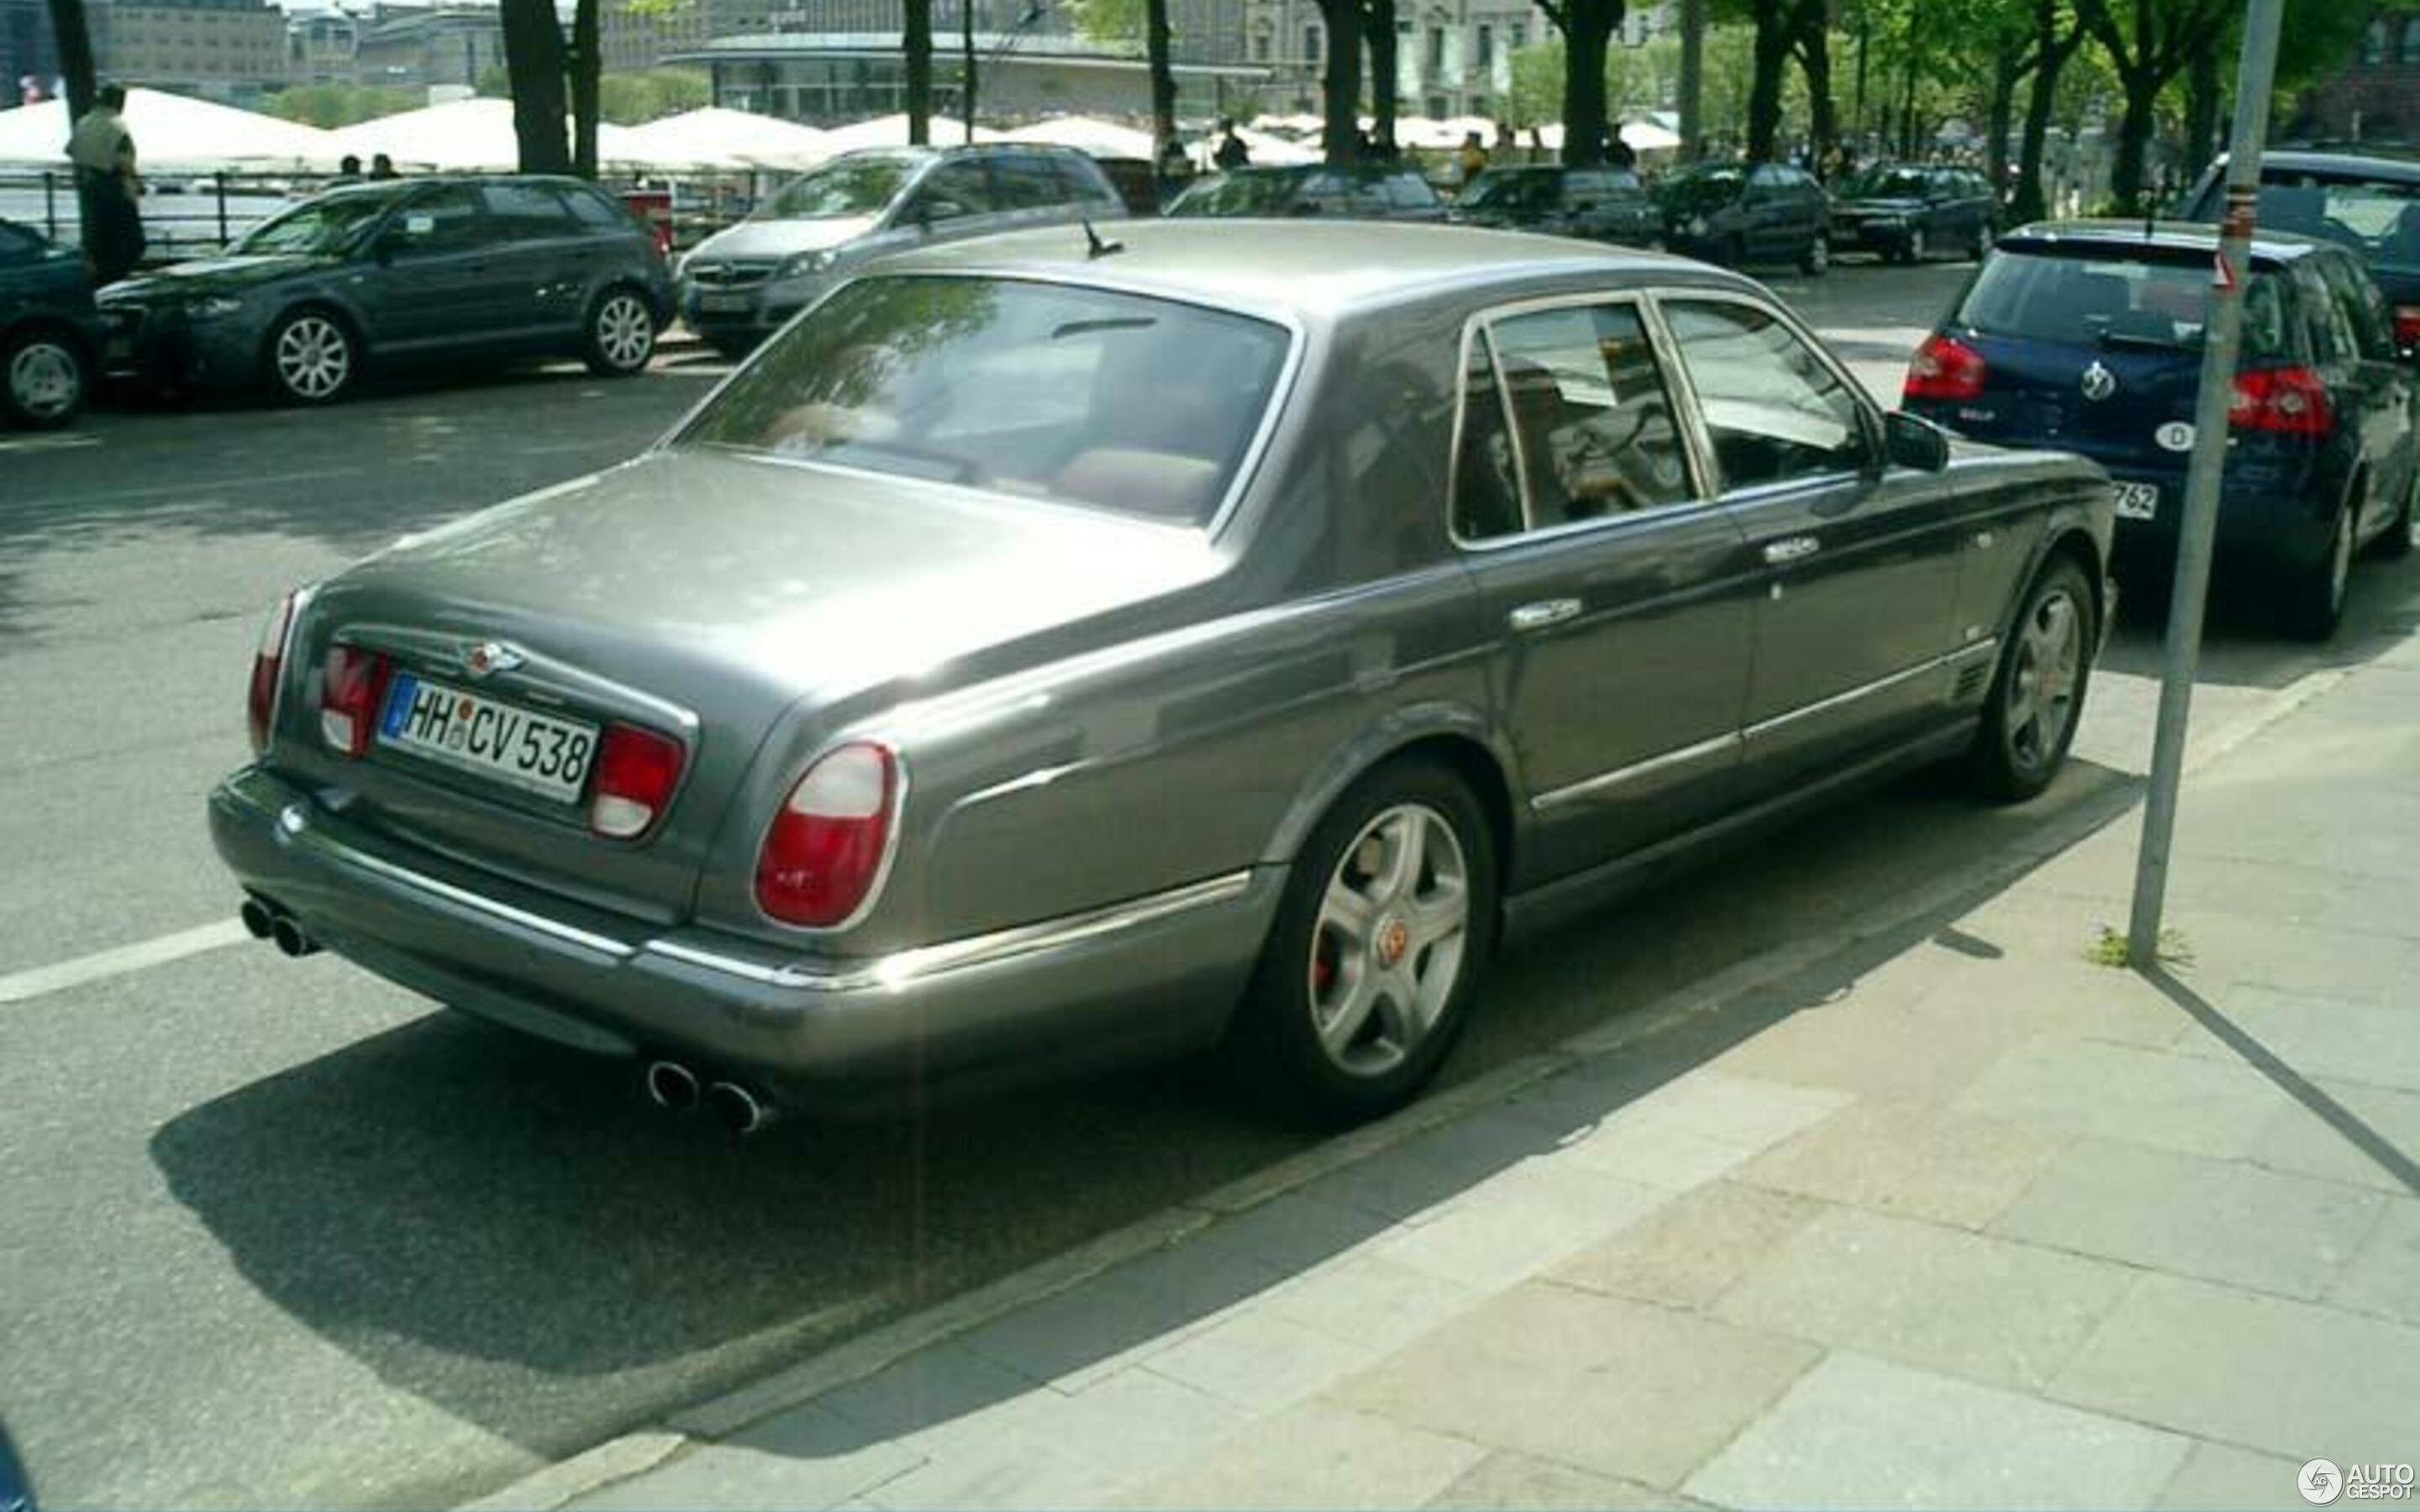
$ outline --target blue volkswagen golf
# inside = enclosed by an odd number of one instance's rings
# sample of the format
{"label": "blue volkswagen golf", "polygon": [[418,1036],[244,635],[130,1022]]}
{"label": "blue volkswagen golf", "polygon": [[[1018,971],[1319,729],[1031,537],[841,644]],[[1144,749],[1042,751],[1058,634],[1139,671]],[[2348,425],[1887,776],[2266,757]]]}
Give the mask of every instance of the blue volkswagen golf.
{"label": "blue volkswagen golf", "polygon": [[[2102,464],[2117,485],[2116,567],[2121,574],[2157,582],[2172,569],[2193,431],[2202,330],[2217,245],[2211,226],[2079,221],[2031,225],[2004,237],[1947,318],[1916,352],[1904,388],[1904,408],[1980,441],[2077,452]],[[2420,501],[2420,353],[2398,350],[2394,318],[2358,257],[2343,247],[2288,234],[2256,239],[2231,411],[2232,440],[2218,526],[2218,572],[2269,598],[2293,632],[2325,640],[2340,621],[2351,560],[2364,550],[2386,557],[2408,553],[2415,501]]]}

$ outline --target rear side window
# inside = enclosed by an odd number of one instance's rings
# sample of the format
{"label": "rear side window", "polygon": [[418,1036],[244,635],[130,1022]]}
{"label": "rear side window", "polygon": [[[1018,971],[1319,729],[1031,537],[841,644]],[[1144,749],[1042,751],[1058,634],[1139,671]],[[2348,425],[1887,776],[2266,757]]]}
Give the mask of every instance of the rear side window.
{"label": "rear side window", "polygon": [[[2267,167],[2257,197],[2258,224],[2262,229],[2292,231],[2345,245],[2372,265],[2420,270],[2420,183],[2322,175],[2278,167]],[[2195,205],[2194,218],[2207,223],[2218,220],[2224,187],[2214,176]]]}
{"label": "rear side window", "polygon": [[0,223],[0,265],[31,263],[39,257],[43,244],[34,233],[15,225]]}
{"label": "rear side window", "polygon": [[[2070,345],[2198,347],[2207,313],[2211,266],[2206,258],[2168,263],[2025,251],[1997,253],[1988,260],[1959,309],[1954,320],[1979,332]],[[2273,271],[2259,271],[2246,292],[2242,350],[2245,359],[2288,360],[2294,348]]]}
{"label": "rear side window", "polygon": [[1004,210],[1047,208],[1063,203],[1066,198],[1057,168],[1049,158],[1035,153],[995,156],[990,162],[992,187],[998,208]]}
{"label": "rear side window", "polygon": [[1061,202],[1077,204],[1106,201],[1116,198],[1113,189],[1103,185],[1103,172],[1071,157],[1054,155],[1044,160],[1057,177]]}
{"label": "rear side window", "polygon": [[2334,255],[2314,259],[2313,265],[2321,277],[2353,334],[2359,355],[2366,360],[2391,362],[2397,357],[2391,318],[2382,294],[2366,273],[2348,257]]}
{"label": "rear side window", "polygon": [[491,234],[500,239],[521,239],[569,235],[580,229],[552,185],[502,181],[482,186],[481,193],[492,229]]}
{"label": "rear side window", "polygon": [[624,207],[591,190],[568,186],[557,186],[556,192],[575,220],[589,230],[626,232],[632,230],[637,224],[632,214]]}

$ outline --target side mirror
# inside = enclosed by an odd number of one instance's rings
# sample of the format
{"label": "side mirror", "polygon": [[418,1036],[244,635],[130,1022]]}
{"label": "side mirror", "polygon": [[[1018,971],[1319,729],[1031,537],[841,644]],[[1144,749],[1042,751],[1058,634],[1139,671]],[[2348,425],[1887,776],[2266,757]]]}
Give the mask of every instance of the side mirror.
{"label": "side mirror", "polygon": [[964,206],[954,200],[936,196],[919,199],[910,210],[910,221],[921,229],[928,230],[937,223],[962,217],[968,213]]}
{"label": "side mirror", "polygon": [[1885,416],[1885,449],[1890,464],[1933,473],[1945,470],[1950,457],[1947,433],[1925,418],[1900,411],[1892,411]]}

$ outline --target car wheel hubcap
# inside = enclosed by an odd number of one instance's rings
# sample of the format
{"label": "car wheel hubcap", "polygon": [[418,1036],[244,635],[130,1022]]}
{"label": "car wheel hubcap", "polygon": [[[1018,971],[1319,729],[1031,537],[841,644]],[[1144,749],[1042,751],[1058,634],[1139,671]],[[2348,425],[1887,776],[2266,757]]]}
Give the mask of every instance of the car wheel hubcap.
{"label": "car wheel hubcap", "polygon": [[349,344],[341,331],[324,317],[309,316],[292,322],[284,329],[277,343],[276,363],[279,376],[288,389],[306,397],[325,397],[341,388],[349,372]]}
{"label": "car wheel hubcap", "polygon": [[1328,883],[1312,936],[1309,975],[1311,1024],[1326,1056],[1341,1070],[1358,1075],[1381,1075],[1404,1062],[1434,1032],[1458,980],[1468,937],[1469,883],[1464,850],[1447,819],[1425,805],[1406,804],[1386,810],[1370,821],[1341,858]]}
{"label": "car wheel hubcap", "polygon": [[2077,605],[2064,591],[2049,594],[2037,603],[2022,628],[2008,696],[2004,724],[2014,758],[2028,770],[2038,769],[2055,756],[2073,715],[2075,690],[2082,665],[2083,640]]}
{"label": "car wheel hubcap", "polygon": [[35,342],[19,350],[11,362],[8,378],[11,397],[21,411],[40,419],[52,419],[69,412],[76,402],[80,387],[77,360],[63,347],[48,342]]}
{"label": "car wheel hubcap", "polygon": [[650,316],[637,300],[626,295],[609,300],[599,310],[597,325],[597,346],[610,363],[619,368],[634,368],[644,363],[651,353],[653,332]]}

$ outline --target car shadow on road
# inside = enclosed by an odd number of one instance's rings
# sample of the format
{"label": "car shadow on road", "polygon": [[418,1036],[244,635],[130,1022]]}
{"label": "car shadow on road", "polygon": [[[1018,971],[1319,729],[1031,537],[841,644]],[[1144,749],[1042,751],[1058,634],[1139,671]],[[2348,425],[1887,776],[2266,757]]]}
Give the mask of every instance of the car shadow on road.
{"label": "car shadow on road", "polygon": [[[236,1090],[178,1117],[155,1134],[149,1150],[175,1197],[201,1219],[253,1288],[390,1383],[523,1450],[556,1456],[725,1390],[783,1363],[1254,1173],[1317,1142],[1315,1134],[1268,1119],[1190,1067],[1144,1072],[906,1121],[868,1124],[786,1123],[736,1149],[711,1125],[646,1111],[631,1067],[588,1060],[440,1012]],[[1526,940],[1503,958],[1441,1096],[1403,1115],[1417,1123],[1451,1105],[1451,1084],[1637,1012],[1776,945],[1832,940],[1820,960],[1626,1050],[1625,1096],[1639,1096],[1794,1012],[1824,1003],[2131,805],[2134,779],[2078,762],[2038,807],[1984,809],[1938,778],[1919,777],[1817,816],[1668,887]],[[472,1493],[511,1471],[502,1462],[408,1468],[395,1494],[431,1500]],[[1219,1274],[1171,1282],[1150,1312],[1154,1328],[1177,1327],[1237,1300]],[[1557,1144],[1559,1131],[1547,1127],[1450,1176],[1456,1189]],[[1070,1335],[1080,1354],[1102,1359],[1148,1336],[1109,1318]],[[1292,1241],[1299,1270],[1388,1225],[1378,1214],[1367,1226]],[[1938,893],[1945,874],[1966,880],[1954,897],[1908,912],[1912,893]],[[1243,1270],[1249,1289],[1282,1278]]]}
{"label": "car shadow on road", "polygon": [[[2354,563],[2342,623],[2334,638],[2321,644],[2294,639],[2278,624],[2273,597],[2250,582],[2214,583],[2207,609],[2197,683],[2273,689],[2282,688],[2315,671],[2357,665],[2407,640],[2420,625],[2420,555],[2399,562],[2364,561]],[[2120,621],[2100,661],[2101,670],[2157,678],[2163,671],[2168,607],[2157,593],[2131,590],[2120,594]]]}

